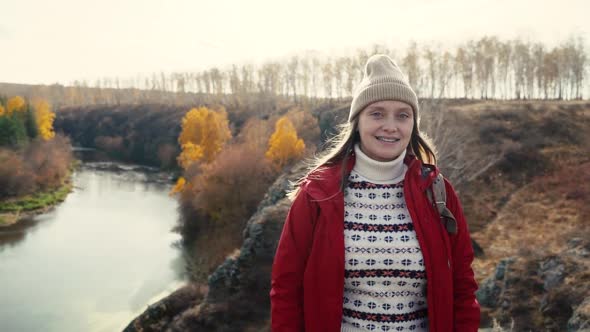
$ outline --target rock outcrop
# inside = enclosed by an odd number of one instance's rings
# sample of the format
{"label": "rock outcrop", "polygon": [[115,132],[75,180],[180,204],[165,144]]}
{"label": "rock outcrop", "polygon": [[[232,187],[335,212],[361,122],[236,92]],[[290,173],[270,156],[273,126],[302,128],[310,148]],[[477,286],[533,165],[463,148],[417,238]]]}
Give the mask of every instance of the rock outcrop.
{"label": "rock outcrop", "polygon": [[508,258],[500,261],[494,273],[482,282],[476,295],[482,307],[483,325],[491,325],[492,316],[497,319],[502,326],[509,326],[513,323],[516,331],[532,330],[555,331],[569,331],[590,331],[590,299],[587,292],[590,287],[590,265],[588,260],[590,253],[590,238],[573,238],[568,243],[567,248],[557,255],[542,256],[532,255],[528,257],[521,256]]}

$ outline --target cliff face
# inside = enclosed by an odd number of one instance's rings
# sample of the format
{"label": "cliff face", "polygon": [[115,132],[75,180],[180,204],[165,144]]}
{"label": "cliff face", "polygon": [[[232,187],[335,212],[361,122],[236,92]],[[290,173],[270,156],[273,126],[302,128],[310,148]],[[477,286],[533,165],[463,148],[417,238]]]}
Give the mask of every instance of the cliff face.
{"label": "cliff face", "polygon": [[145,312],[128,325],[125,331],[249,331],[260,331],[267,328],[270,308],[269,297],[272,262],[285,218],[291,203],[284,193],[290,188],[289,182],[298,179],[304,172],[303,164],[299,164],[286,173],[280,176],[270,188],[255,214],[250,218],[244,231],[244,241],[242,247],[222,263],[210,276],[207,284],[200,287],[193,285],[187,286],[148,308]]}

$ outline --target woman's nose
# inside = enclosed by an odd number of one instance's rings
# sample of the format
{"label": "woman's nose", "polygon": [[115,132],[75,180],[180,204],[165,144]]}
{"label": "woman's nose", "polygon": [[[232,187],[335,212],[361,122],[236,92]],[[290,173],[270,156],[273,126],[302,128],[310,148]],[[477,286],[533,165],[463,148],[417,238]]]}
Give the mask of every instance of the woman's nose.
{"label": "woman's nose", "polygon": [[383,125],[383,129],[386,131],[391,132],[393,132],[397,130],[397,123],[394,117],[388,117],[385,121]]}

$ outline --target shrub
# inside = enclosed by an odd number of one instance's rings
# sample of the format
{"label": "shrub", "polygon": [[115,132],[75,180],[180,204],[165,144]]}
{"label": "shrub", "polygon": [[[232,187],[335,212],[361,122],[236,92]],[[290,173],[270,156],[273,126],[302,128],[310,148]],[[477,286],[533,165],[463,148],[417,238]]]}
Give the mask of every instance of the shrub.
{"label": "shrub", "polygon": [[32,176],[35,180],[36,185],[42,190],[55,188],[60,186],[64,178],[67,174],[72,160],[72,155],[70,142],[67,137],[61,135],[57,135],[49,141],[37,140],[33,141],[24,151],[24,157]]}
{"label": "shrub", "polygon": [[237,223],[243,224],[255,210],[270,184],[272,174],[268,163],[264,162],[264,156],[262,150],[255,150],[243,145],[234,145],[223,150],[213,163],[202,166],[200,174],[189,180],[191,184],[190,189],[193,195],[192,204],[195,209],[202,212],[214,222]]}
{"label": "shrub", "polygon": [[536,175],[541,175],[551,167],[550,161],[540,153],[539,149],[529,148],[523,147],[522,144],[514,144],[505,152],[503,160],[499,164],[498,166],[501,171],[509,176],[510,180],[514,182],[518,182],[525,181]]}
{"label": "shrub", "polygon": [[36,189],[35,180],[30,170],[19,154],[11,150],[5,149],[0,149],[0,199],[28,194],[32,192]]}

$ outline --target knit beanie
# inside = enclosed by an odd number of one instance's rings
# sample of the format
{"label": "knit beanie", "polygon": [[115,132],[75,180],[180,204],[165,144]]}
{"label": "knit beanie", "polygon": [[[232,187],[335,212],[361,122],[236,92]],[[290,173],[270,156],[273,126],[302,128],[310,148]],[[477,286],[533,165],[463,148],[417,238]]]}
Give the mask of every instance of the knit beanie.
{"label": "knit beanie", "polygon": [[377,54],[370,57],[367,61],[365,68],[363,79],[357,87],[353,96],[348,120],[349,122],[368,105],[375,102],[385,100],[392,100],[404,102],[408,104],[413,108],[415,119],[418,119],[418,101],[415,93],[410,86],[407,80],[395,62],[385,54]]}

